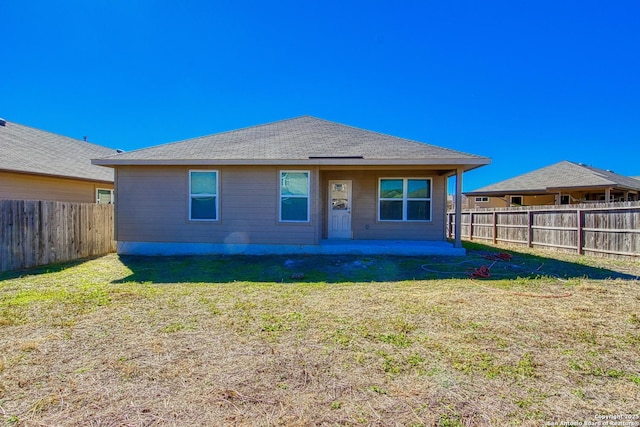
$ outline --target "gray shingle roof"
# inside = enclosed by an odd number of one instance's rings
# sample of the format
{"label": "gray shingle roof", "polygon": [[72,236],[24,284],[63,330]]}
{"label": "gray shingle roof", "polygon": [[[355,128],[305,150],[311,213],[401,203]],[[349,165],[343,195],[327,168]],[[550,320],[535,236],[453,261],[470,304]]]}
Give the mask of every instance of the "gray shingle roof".
{"label": "gray shingle roof", "polygon": [[340,124],[308,116],[295,118],[201,137],[129,152],[96,160],[95,164],[111,165],[128,164],[285,164],[432,164],[466,165],[468,169],[490,163],[487,158]]}
{"label": "gray shingle roof", "polygon": [[92,165],[91,158],[102,157],[115,153],[112,149],[22,125],[7,120],[5,125],[0,127],[0,170],[51,176],[109,182],[114,182],[113,170],[105,167]]}
{"label": "gray shingle roof", "polygon": [[640,181],[629,177],[617,174],[611,171],[596,168],[568,161],[563,161],[535,170],[531,172],[465,193],[467,195],[489,195],[529,193],[542,193],[556,189],[581,188],[604,188],[611,187],[630,190],[640,190]]}

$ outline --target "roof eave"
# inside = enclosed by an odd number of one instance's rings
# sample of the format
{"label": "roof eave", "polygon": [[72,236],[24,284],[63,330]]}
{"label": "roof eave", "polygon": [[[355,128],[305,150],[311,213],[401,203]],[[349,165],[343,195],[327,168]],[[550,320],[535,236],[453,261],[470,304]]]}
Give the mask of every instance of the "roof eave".
{"label": "roof eave", "polygon": [[521,190],[517,189],[501,190],[477,191],[463,192],[464,195],[473,196],[488,196],[493,197],[511,195],[538,195],[555,194],[559,192],[588,191],[603,191],[607,189],[612,189],[618,191],[640,191],[640,190],[618,185],[592,185],[588,186],[562,187],[549,187],[545,189],[531,190]]}
{"label": "roof eave", "polygon": [[148,159],[144,160],[134,159],[120,159],[106,158],[104,159],[93,159],[91,164],[110,167],[125,166],[191,166],[214,165],[282,165],[336,166],[347,166],[351,165],[358,166],[395,165],[449,165],[462,166],[469,170],[490,164],[490,158],[471,158],[467,159],[455,158],[441,158],[435,159],[431,158],[419,159],[347,159],[334,158],[294,159]]}
{"label": "roof eave", "polygon": [[622,191],[625,190],[639,191],[637,189],[633,189],[626,186],[613,183],[608,184],[588,185],[579,186],[563,187],[549,187],[548,191],[558,192],[559,191],[573,191],[580,190],[584,191],[593,190],[600,190],[613,189]]}
{"label": "roof eave", "polygon": [[43,177],[65,179],[100,183],[111,184],[115,183],[113,179],[109,180],[108,179],[89,177],[81,176],[77,176],[58,174],[45,173],[29,171],[9,169],[2,168],[0,172],[12,173],[24,175],[30,175]]}
{"label": "roof eave", "polygon": [[523,190],[511,189],[507,190],[475,191],[463,192],[464,195],[473,196],[483,196],[496,197],[510,195],[544,195],[549,193],[546,189],[530,190]]}

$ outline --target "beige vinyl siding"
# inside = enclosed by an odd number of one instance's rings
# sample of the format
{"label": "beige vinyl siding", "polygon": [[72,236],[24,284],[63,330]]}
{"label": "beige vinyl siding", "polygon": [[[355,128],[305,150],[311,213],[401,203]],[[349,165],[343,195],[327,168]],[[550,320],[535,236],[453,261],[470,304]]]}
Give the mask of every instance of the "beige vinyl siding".
{"label": "beige vinyl siding", "polygon": [[114,189],[113,184],[44,176],[7,172],[0,172],[0,199],[31,200],[49,200],[70,202],[91,203],[96,203],[97,189]]}
{"label": "beige vinyl siding", "polygon": [[[214,222],[189,221],[188,167],[118,166],[117,181],[118,190],[117,209],[117,241],[157,242],[259,244],[314,244],[318,242],[317,215],[312,210],[310,223],[278,223],[278,184],[280,168],[269,166],[250,167],[238,166],[218,166],[209,168],[218,171],[219,189],[219,220]],[[312,171],[312,189],[315,177]],[[208,169],[199,166],[199,170]]]}
{"label": "beige vinyl siding", "polygon": [[[323,187],[328,187],[328,180],[349,179],[353,181],[352,210],[352,230],[354,239],[371,240],[445,240],[446,198],[446,188],[445,177],[428,170],[398,170],[327,171],[322,172]],[[432,209],[432,220],[425,222],[395,222],[379,221],[377,217],[378,207],[378,179],[384,177],[392,177],[407,178],[411,177],[432,178],[432,193],[431,197]],[[323,189],[323,194],[325,218],[328,210],[328,204],[326,197],[327,189]],[[323,231],[326,237],[326,226]]]}
{"label": "beige vinyl siding", "polygon": [[[371,240],[445,240],[446,178],[436,171],[407,169],[387,170],[329,170],[311,169],[310,223],[290,223],[278,221],[280,170],[310,170],[305,168],[265,166],[216,166],[209,169],[218,171],[219,187],[219,220],[214,222],[190,221],[188,215],[189,191],[188,180],[190,168],[182,166],[119,166],[117,172],[117,241],[156,242],[301,245],[317,244],[321,238],[326,237],[326,221],[328,214],[327,188],[329,179],[349,179],[353,181],[352,207],[352,227],[354,239]],[[393,222],[377,221],[379,177],[419,177],[432,179],[432,222]],[[207,169],[199,166],[199,170]]]}

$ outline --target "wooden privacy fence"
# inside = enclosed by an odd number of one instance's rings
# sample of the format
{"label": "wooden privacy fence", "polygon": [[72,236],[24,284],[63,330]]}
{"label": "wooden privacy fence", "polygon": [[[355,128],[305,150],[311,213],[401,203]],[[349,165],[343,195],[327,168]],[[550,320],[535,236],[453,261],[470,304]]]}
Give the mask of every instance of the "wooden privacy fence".
{"label": "wooden privacy fence", "polygon": [[0,200],[0,271],[13,270],[88,257],[104,255],[116,251],[116,245],[114,238],[114,205],[48,201]]}
{"label": "wooden privacy fence", "polygon": [[[505,243],[535,247],[543,247],[576,252],[580,254],[589,254],[613,257],[640,257],[640,202],[626,202],[613,204],[552,206],[534,206],[475,210],[462,212],[461,225],[461,238],[493,243]],[[454,238],[455,222],[455,213],[447,213],[447,236]]]}

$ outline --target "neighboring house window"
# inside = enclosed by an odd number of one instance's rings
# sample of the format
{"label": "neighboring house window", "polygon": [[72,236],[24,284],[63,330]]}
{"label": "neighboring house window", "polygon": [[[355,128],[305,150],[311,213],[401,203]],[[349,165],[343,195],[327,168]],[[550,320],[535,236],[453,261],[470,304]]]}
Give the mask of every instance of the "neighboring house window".
{"label": "neighboring house window", "polygon": [[108,189],[97,189],[96,203],[101,204],[113,204],[115,200],[114,199],[114,190]]}
{"label": "neighboring house window", "polygon": [[309,222],[310,171],[280,171],[280,222]]}
{"label": "neighboring house window", "polygon": [[510,205],[517,205],[522,206],[523,204],[523,200],[522,196],[511,196],[510,199]]}
{"label": "neighboring house window", "polygon": [[380,221],[431,221],[431,180],[426,178],[381,178],[379,181],[379,209],[378,216]]}
{"label": "neighboring house window", "polygon": [[564,205],[565,204],[570,204],[570,196],[568,195],[562,195],[561,198],[560,203]]}
{"label": "neighboring house window", "polygon": [[475,197],[475,202],[480,203],[488,202],[489,200],[490,199],[486,196],[482,196],[484,197]]}
{"label": "neighboring house window", "polygon": [[218,219],[218,172],[214,170],[193,170],[189,172],[189,219],[195,221],[214,221]]}

